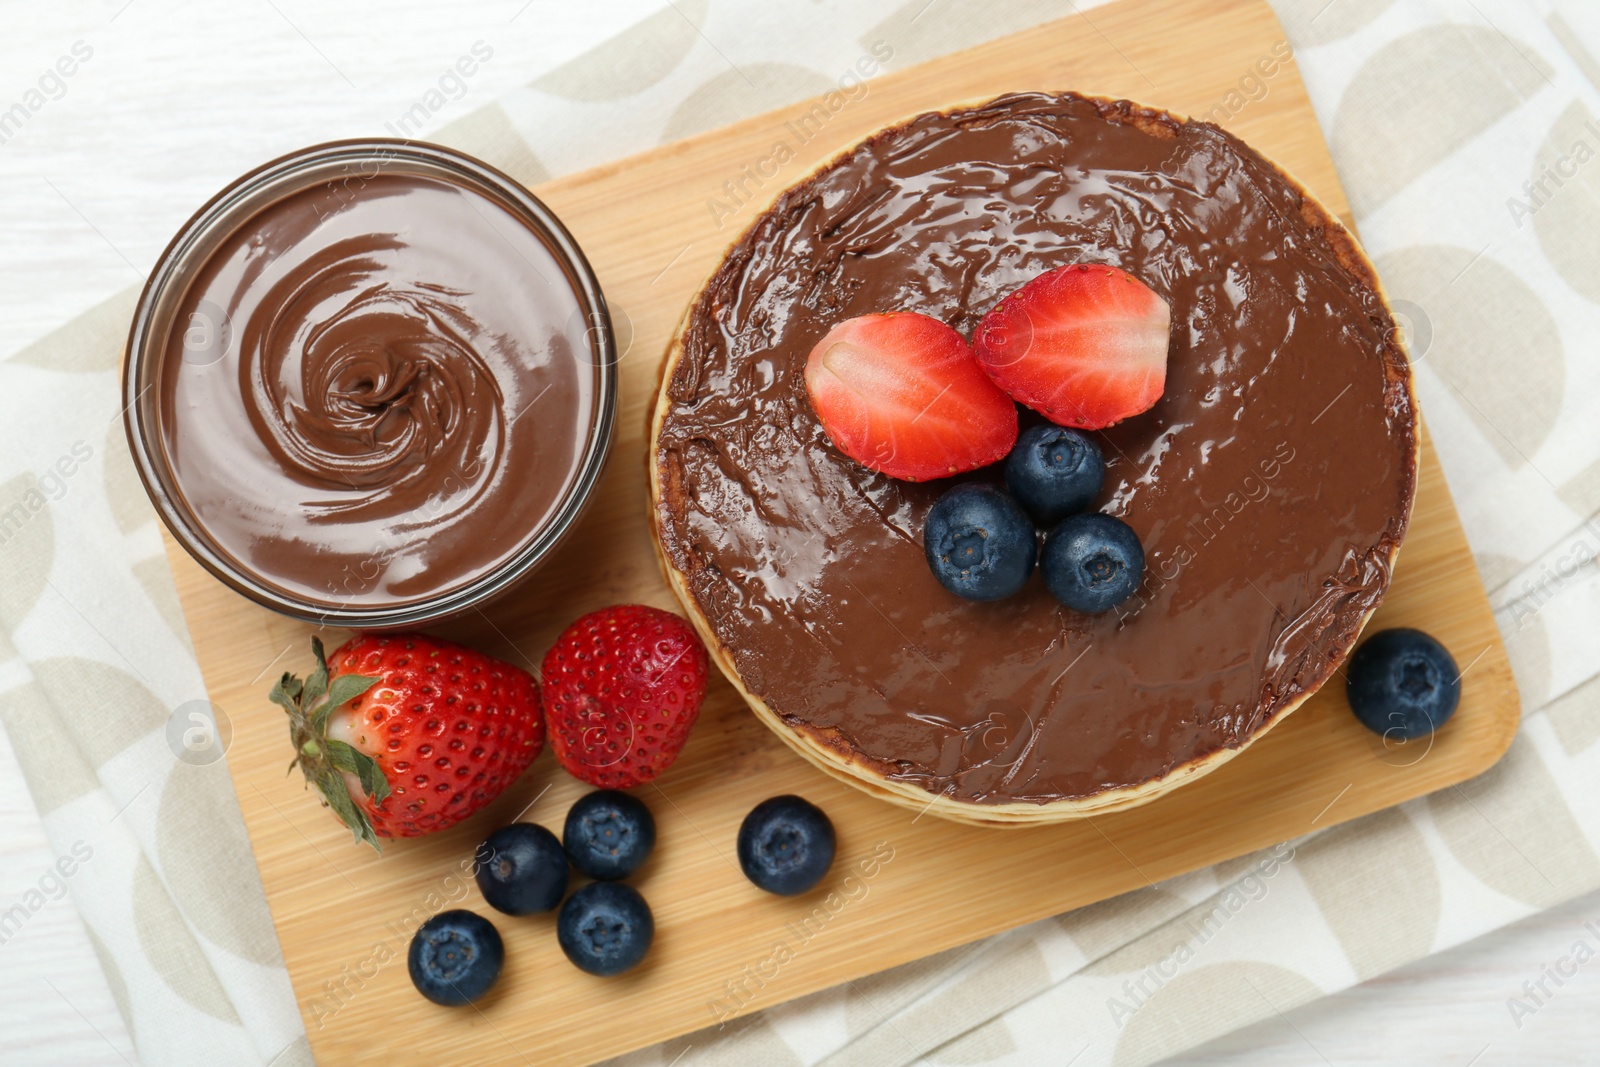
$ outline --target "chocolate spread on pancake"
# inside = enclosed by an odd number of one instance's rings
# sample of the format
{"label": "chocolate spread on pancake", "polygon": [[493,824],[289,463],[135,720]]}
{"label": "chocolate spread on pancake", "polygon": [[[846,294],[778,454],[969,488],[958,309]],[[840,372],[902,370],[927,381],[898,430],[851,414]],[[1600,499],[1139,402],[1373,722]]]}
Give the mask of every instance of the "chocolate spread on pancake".
{"label": "chocolate spread on pancake", "polygon": [[179,489],[210,540],[247,570],[296,596],[337,606],[400,605],[463,586],[511,558],[552,514],[573,477],[590,427],[595,372],[587,350],[580,299],[558,254],[522,220],[478,191],[426,176],[382,175],[298,192],[268,207],[224,241],[188,288],[177,320],[190,330],[170,338],[160,385],[164,445]]}
{"label": "chocolate spread on pancake", "polygon": [[[656,455],[663,492],[658,517],[662,546],[749,689],[793,728],[896,779],[972,803],[1044,802],[1140,784],[1247,740],[1288,704],[1329,678],[1388,585],[1390,558],[1404,532],[1415,484],[1415,430],[1405,359],[1368,267],[1326,215],[1258,154],[1221,129],[1137,107],[1067,95],[1015,94],[974,109],[924,116],[878,134],[781,196],[730,251],[689,312]],[[810,347],[838,321],[874,311],[911,310],[939,317],[967,335],[1001,297],[1043,271],[1076,261],[1109,263],[1135,274],[1171,303],[1173,328],[1166,393],[1152,410],[1098,434],[1109,466],[1097,508],[1128,521],[1145,545],[1148,577],[1138,596],[1105,616],[1080,615],[1056,604],[1036,576],[1018,597],[997,603],[967,603],[945,592],[928,571],[920,545],[924,514],[951,481],[909,485],[857,466],[832,447],[810,408],[801,372]]]}

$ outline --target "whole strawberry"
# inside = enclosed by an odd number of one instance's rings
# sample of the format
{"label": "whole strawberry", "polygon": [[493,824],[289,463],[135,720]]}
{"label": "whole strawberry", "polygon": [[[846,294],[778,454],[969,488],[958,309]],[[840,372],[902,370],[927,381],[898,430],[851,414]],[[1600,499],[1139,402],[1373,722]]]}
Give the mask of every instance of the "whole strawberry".
{"label": "whole strawberry", "polygon": [[321,641],[310,640],[318,668],[303,681],[286,672],[269,696],[288,712],[296,760],[307,780],[358,839],[379,848],[378,837],[413,837],[449,827],[484,807],[521,774],[543,748],[544,735],[539,689],[533,677],[523,670],[461,646],[419,634],[357,635],[325,660]]}
{"label": "whole strawberry", "polygon": [[601,788],[629,788],[654,779],[676,759],[699,713],[707,685],[708,657],[704,646],[690,624],[674,614],[646,606],[626,605],[605,608],[581,617],[562,633],[543,660],[542,673],[552,747],[561,766],[578,779]]}

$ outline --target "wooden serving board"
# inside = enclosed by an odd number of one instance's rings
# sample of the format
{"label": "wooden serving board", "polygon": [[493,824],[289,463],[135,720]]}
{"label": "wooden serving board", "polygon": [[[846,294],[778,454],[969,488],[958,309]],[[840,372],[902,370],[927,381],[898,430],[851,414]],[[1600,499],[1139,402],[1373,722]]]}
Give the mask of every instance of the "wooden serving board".
{"label": "wooden serving board", "polygon": [[[264,699],[273,674],[306,667],[308,628],[247,604],[173,548],[171,559],[208,690],[233,723],[228,762],[314,1052],[326,1064],[468,1062],[586,1063],[715,1023],[732,1006],[745,1013],[1402,802],[1486,770],[1510,744],[1520,712],[1509,666],[1437,460],[1425,442],[1415,512],[1390,593],[1372,626],[1422,626],[1441,638],[1465,669],[1460,713],[1434,740],[1389,750],[1351,717],[1337,680],[1244,754],[1211,775],[1143,808],[1078,823],[1012,831],[963,827],[877,801],[814,770],[763,728],[719,677],[682,759],[656,783],[639,791],[659,820],[659,847],[634,882],[654,907],[659,935],[646,964],[619,979],[595,979],[568,965],[556,945],[553,916],[513,919],[488,910],[463,872],[478,840],[518,816],[559,829],[566,807],[585,790],[546,755],[485,813],[432,838],[390,844],[381,858],[358,846],[297,780],[284,777],[289,750],[283,714]],[[801,146],[785,124],[807,109],[803,104],[537,187],[584,246],[612,303],[630,319],[634,338],[621,364],[621,410],[615,453],[591,510],[564,550],[507,603],[445,634],[532,667],[566,622],[605,603],[637,601],[675,609],[646,533],[645,419],[667,340],[697,286],[760,203],[746,205],[720,227],[709,203],[784,139],[796,154],[758,192],[762,201],[851,141],[915,112],[1019,89],[1079,89],[1219,118],[1290,170],[1348,222],[1348,209],[1306,94],[1291,63],[1263,78],[1256,64],[1283,55],[1283,31],[1260,0],[1124,0],[1026,33],[882,77],[828,120],[824,134]],[[732,859],[737,825],[756,801],[782,792],[803,793],[830,813],[839,831],[839,855],[828,883],[801,899],[775,899],[750,887]],[[403,961],[411,929],[430,913],[457,905],[491,914],[507,942],[506,972],[478,1008],[439,1009],[412,991]],[[1269,91],[1247,101],[1240,85],[1254,71]],[[780,944],[793,950],[774,976],[769,961]],[[801,945],[794,923],[815,929]]]}

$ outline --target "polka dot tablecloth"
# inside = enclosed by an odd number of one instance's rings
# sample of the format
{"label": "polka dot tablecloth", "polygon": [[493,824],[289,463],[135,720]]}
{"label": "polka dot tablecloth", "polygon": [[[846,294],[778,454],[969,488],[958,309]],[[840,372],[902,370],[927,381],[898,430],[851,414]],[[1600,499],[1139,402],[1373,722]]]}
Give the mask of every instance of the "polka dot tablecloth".
{"label": "polka dot tablecloth", "polygon": [[[1147,1064],[1600,887],[1600,521],[1600,4],[1422,0],[1282,0],[1277,6],[1367,244],[1408,328],[1422,404],[1514,663],[1526,710],[1522,732],[1503,761],[1481,778],[1393,809],[623,1057],[623,1064]],[[148,1064],[305,1064],[311,1059],[223,762],[178,759],[199,681],[152,514],[129,464],[118,418],[116,368],[135,293],[127,291],[0,364],[0,717],[139,1058]],[[347,131],[417,135],[465,148],[531,184],[833,88],[864,54],[896,68],[1086,8],[1038,0],[865,0],[861,2],[678,0],[618,36],[467,116],[437,125],[425,106],[413,129]],[[0,914],[0,935],[37,908],[27,896]],[[1541,1007],[1533,995],[1503,1005],[1513,1019]]]}

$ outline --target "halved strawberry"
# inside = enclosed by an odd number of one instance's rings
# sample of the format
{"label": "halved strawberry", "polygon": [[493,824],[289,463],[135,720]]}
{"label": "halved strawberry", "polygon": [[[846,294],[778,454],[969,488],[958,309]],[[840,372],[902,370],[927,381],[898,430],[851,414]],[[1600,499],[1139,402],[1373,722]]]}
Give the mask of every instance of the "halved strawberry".
{"label": "halved strawberry", "polygon": [[1005,393],[1058,424],[1083,429],[1100,429],[1149,409],[1164,392],[1170,328],[1170,305],[1141,281],[1116,267],[1093,264],[1074,264],[1047,271],[1008,295],[982,319],[972,342],[980,364]]}
{"label": "halved strawberry", "polygon": [[828,437],[844,454],[870,468],[901,480],[920,481],[950,476],[994,463],[1008,454],[1018,435],[1017,412],[1011,400],[984,374],[963,337],[942,321],[918,313],[897,312],[860,316],[838,324],[812,348],[804,374],[812,405]]}

